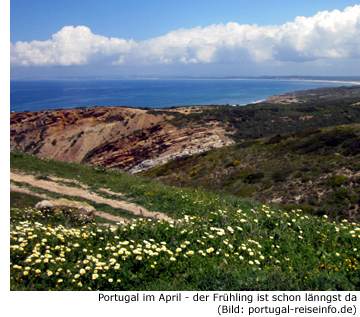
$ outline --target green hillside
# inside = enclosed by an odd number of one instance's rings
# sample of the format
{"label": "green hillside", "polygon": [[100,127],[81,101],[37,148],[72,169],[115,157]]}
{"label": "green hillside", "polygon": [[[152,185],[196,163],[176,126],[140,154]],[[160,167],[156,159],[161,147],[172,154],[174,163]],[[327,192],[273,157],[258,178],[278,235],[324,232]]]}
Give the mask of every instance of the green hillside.
{"label": "green hillside", "polygon": [[144,173],[144,175],[156,178],[166,183],[184,186],[200,187],[219,192],[230,193],[239,197],[249,197],[258,201],[277,204],[286,209],[300,208],[310,213],[329,216],[334,219],[360,220],[360,124],[351,124],[319,129],[304,129],[300,132],[295,133],[279,134],[271,137],[246,140],[235,145],[214,150],[204,153],[174,160],[162,166],[156,167]]}
{"label": "green hillside", "polygon": [[[334,222],[325,217],[308,215],[297,209],[284,211],[225,194],[208,192],[200,189],[190,189],[167,186],[155,181],[133,176],[116,171],[100,169],[87,166],[39,159],[25,154],[13,153],[11,157],[11,167],[14,180],[11,184],[20,191],[12,193],[11,226],[11,289],[17,290],[274,290],[360,290],[359,264],[360,232],[359,224],[346,221]],[[37,200],[36,195],[54,195],[54,191],[68,185],[99,196],[102,188],[107,188],[108,198],[125,200],[165,214],[172,219],[164,220],[127,216],[130,222],[119,225],[96,218],[94,222],[86,224],[76,221],[69,213],[59,214],[45,214],[33,207]],[[95,205],[95,209],[104,210],[114,215],[124,216],[124,211],[104,205]],[[29,180],[37,180],[38,184],[57,183],[49,188],[29,186]],[[82,201],[82,197],[68,197],[64,198]]]}

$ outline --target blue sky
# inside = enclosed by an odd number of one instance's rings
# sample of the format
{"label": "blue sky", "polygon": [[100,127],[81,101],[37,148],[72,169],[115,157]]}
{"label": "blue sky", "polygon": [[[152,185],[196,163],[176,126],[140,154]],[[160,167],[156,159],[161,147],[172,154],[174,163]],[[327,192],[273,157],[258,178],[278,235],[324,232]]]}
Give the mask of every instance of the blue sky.
{"label": "blue sky", "polygon": [[[322,33],[311,35],[307,40],[298,35],[309,24],[313,24],[315,30],[332,20],[339,25],[339,35],[348,38],[357,37],[359,29],[353,30],[357,25],[353,19],[356,9],[340,18],[335,14],[295,25],[292,31],[299,38],[296,43],[289,39],[293,36],[284,26],[286,22],[293,22],[297,16],[315,17],[321,11],[343,10],[347,7],[357,5],[360,1],[332,0],[301,1],[229,0],[184,0],[180,1],[170,0],[130,0],[124,1],[64,0],[60,1],[30,0],[11,0],[11,31],[13,75],[37,76],[41,74],[48,76],[79,74],[90,75],[137,75],[141,74],[190,75],[223,75],[300,74],[301,70],[305,74],[354,75],[359,69],[353,66],[358,62],[358,43],[341,42],[337,44],[352,48],[350,52],[338,52],[330,44],[334,26],[329,26],[328,30],[321,31],[329,43],[319,49],[319,53],[314,57],[310,50],[317,51],[316,47],[301,47],[310,41],[322,38]],[[348,27],[355,34],[344,34],[339,21],[344,19],[349,21]],[[19,40],[30,44],[32,40],[43,41],[43,44],[16,45]],[[246,24],[256,24],[265,28],[243,29]],[[281,26],[276,32],[280,34],[274,37],[271,25]],[[88,40],[81,48],[75,43],[84,38]],[[50,46],[48,42],[54,34],[59,34]],[[272,52],[265,52],[269,45],[275,46]],[[102,66],[103,73],[98,69],[99,62]],[[266,37],[261,37],[258,33],[266,33]],[[115,38],[123,42],[116,42],[110,39]],[[150,52],[147,56],[143,55],[146,50]],[[50,52],[46,45],[55,51]],[[255,34],[248,38],[246,34]],[[279,35],[283,43],[279,44]],[[170,47],[166,42],[174,43]],[[86,28],[75,28],[82,25]],[[211,28],[215,24],[219,27]]]}
{"label": "blue sky", "polygon": [[11,41],[44,40],[65,25],[88,25],[95,33],[118,37],[132,38],[140,40],[160,35],[174,29],[195,27],[218,23],[234,22],[265,25],[270,24],[281,24],[291,20],[295,17],[301,15],[310,16],[322,10],[342,9],[347,6],[359,4],[359,1],[339,0],[294,0],[290,1],[276,0],[193,0],[110,0],[103,1],[95,0],[63,0],[59,1],[39,0],[11,0]]}

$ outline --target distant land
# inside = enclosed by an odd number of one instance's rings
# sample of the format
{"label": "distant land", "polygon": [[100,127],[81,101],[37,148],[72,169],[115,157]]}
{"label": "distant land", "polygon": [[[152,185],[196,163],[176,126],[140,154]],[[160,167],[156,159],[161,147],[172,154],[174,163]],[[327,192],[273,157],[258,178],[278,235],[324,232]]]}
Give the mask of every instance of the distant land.
{"label": "distant land", "polygon": [[73,76],[75,75],[67,76],[56,76],[52,77],[42,76],[12,76],[11,80],[27,80],[25,81],[38,80],[120,80],[153,79],[164,79],[168,80],[175,79],[270,79],[289,80],[293,79],[302,80],[310,80],[333,81],[337,81],[344,82],[349,81],[360,82],[360,76],[312,76],[290,75],[273,75],[251,76],[184,76],[180,75],[176,76],[173,75],[171,76],[152,74],[145,75],[129,75],[123,76],[119,75],[93,76]]}

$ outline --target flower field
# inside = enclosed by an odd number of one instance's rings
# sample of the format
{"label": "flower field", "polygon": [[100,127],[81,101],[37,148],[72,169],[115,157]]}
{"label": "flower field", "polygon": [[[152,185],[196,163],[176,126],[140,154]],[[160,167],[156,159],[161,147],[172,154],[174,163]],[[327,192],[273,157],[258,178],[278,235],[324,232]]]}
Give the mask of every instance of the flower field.
{"label": "flower field", "polygon": [[266,206],[262,206],[254,209],[231,212],[224,210],[213,211],[206,217],[186,216],[173,222],[155,221],[147,219],[137,219],[128,224],[108,227],[94,224],[82,226],[64,226],[59,218],[53,222],[34,209],[12,209],[11,250],[11,285],[14,290],[208,290],[274,290],[278,289],[289,290],[318,290],[338,289],[347,290],[360,289],[360,228],[357,224],[344,221],[340,223],[330,222],[326,217],[318,218],[303,215],[300,210],[282,214]]}

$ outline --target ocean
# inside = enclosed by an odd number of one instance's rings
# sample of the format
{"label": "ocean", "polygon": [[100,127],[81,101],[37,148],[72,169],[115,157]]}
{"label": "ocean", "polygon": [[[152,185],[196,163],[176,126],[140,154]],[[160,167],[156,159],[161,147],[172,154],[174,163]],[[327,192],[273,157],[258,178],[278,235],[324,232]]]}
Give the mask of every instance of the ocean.
{"label": "ocean", "polygon": [[191,105],[238,104],[243,105],[265,99],[270,96],[293,91],[325,87],[333,87],[353,84],[349,82],[271,79],[180,79],[176,80],[142,79],[140,80],[77,80],[29,81],[11,81],[11,111],[34,111],[52,109],[97,106],[123,106],[138,107],[161,108]]}

